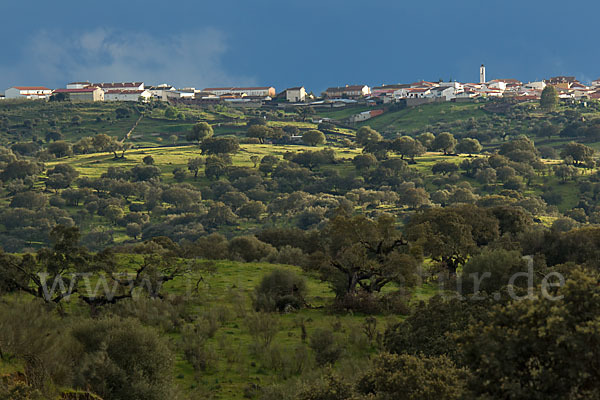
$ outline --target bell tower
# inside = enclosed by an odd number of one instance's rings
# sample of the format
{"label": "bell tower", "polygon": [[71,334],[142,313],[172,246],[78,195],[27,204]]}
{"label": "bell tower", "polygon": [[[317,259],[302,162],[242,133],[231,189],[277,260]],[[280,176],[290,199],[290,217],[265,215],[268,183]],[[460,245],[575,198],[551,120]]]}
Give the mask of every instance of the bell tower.
{"label": "bell tower", "polygon": [[480,68],[480,83],[486,83],[486,72],[484,64],[482,64]]}

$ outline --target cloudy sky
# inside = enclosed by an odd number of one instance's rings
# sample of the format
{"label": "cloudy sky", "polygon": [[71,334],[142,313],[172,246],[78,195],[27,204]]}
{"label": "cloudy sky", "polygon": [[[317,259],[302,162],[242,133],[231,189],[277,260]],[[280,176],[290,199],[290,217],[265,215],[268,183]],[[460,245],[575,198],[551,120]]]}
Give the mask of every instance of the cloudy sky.
{"label": "cloudy sky", "polygon": [[0,90],[15,85],[45,85],[55,88],[74,80],[107,81],[143,80],[147,84],[169,83],[199,88],[226,85],[274,85],[278,90],[299,84],[318,93],[328,86],[358,83],[377,84],[432,80],[477,81],[479,64],[486,63],[488,78],[516,78],[527,81],[558,75],[574,75],[587,82],[600,77],[600,55],[596,44],[600,2],[593,0],[348,0],[179,0],[170,2],[163,0],[28,0],[10,1],[0,1]]}

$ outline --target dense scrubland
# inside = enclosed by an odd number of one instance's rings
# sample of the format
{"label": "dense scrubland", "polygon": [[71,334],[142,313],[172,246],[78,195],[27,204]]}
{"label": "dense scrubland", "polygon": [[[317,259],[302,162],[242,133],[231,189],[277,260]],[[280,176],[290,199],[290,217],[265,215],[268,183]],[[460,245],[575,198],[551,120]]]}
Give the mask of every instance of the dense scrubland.
{"label": "dense scrubland", "polygon": [[565,103],[543,109],[536,103],[516,103],[506,100],[434,104],[411,108],[389,106],[384,114],[355,126],[344,121],[365,107],[236,110],[221,106],[193,107],[162,104],[84,104],[3,101],[0,105],[0,378],[0,399],[62,398],[117,399],[211,398],[300,399],[579,399],[600,398],[600,275],[598,271],[600,256],[600,178],[595,152],[600,142],[600,106],[596,103]]}

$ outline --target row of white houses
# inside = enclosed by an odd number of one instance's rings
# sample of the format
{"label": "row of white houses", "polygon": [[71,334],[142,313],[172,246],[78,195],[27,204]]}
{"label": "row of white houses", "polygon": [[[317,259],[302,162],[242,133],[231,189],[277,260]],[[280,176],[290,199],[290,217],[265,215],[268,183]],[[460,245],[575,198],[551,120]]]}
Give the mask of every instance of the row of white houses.
{"label": "row of white houses", "polygon": [[[500,97],[507,96],[528,99],[539,98],[546,84],[556,86],[561,98],[590,99],[600,99],[600,79],[593,81],[591,85],[587,86],[578,81],[574,77],[560,76],[541,81],[523,83],[515,79],[497,79],[485,81],[485,68],[482,64],[480,71],[480,83],[440,82],[419,81],[414,83],[386,85],[371,88],[366,85],[349,85],[328,88],[322,96],[329,99],[378,99],[384,103],[394,102],[405,99],[420,101],[426,99],[441,101],[448,101],[458,99],[470,99],[478,97]],[[147,101],[152,98],[164,101],[179,99],[192,99],[213,101],[232,101],[270,100],[274,98],[284,99],[291,103],[301,103],[315,97],[308,94],[303,86],[289,88],[278,94],[273,86],[253,87],[216,87],[199,90],[192,88],[177,89],[167,84],[146,87],[143,82],[92,83],[88,82],[71,82],[64,88],[54,90],[41,86],[15,86],[7,89],[1,99],[36,99],[47,100],[53,95],[67,95],[71,101]]]}
{"label": "row of white houses", "polygon": [[58,95],[61,94],[69,97],[71,101],[88,101],[92,102],[97,101],[147,101],[152,97],[152,93],[144,87],[144,83],[100,83],[94,84],[79,82],[75,82],[67,85],[68,87],[54,90],[41,86],[14,86],[5,90],[4,97],[8,99],[47,100],[54,94]]}
{"label": "row of white houses", "polygon": [[[61,94],[69,97],[71,101],[147,101],[151,98],[166,101],[173,99],[198,98],[220,99],[237,98],[274,98],[276,94],[275,88],[271,86],[265,87],[236,87],[208,88],[201,90],[190,88],[178,89],[168,84],[146,87],[143,82],[100,83],[80,82],[71,82],[63,88],[53,90],[42,86],[16,86],[9,88],[5,91],[4,98],[9,99],[33,99],[48,100],[53,94]],[[288,101],[301,102],[305,100],[306,94],[304,87],[286,89],[286,96]]]}

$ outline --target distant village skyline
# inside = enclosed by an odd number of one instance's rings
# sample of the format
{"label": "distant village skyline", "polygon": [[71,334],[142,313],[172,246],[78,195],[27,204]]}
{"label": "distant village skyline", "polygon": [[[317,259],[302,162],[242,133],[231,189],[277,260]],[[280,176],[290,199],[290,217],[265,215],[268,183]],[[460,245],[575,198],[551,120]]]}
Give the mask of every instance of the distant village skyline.
{"label": "distant village skyline", "polygon": [[[44,85],[54,88],[64,87],[70,80],[88,80],[98,82],[141,80],[153,85],[165,82],[179,87],[244,86],[272,85],[279,88],[303,85],[317,94],[334,85],[366,84],[370,86],[421,81],[443,81],[478,82],[478,65],[486,64],[488,79],[517,79],[527,82],[560,75],[572,75],[585,84],[599,78],[600,55],[588,43],[595,36],[600,3],[581,0],[573,0],[567,5],[556,0],[485,2],[477,0],[406,2],[344,0],[281,2],[272,0],[203,2],[184,0],[175,3],[133,0],[127,2],[108,0],[84,5],[74,0],[55,2],[32,0],[25,2],[2,2],[0,14],[7,16],[0,24],[0,91],[14,85]],[[558,23],[564,9],[576,24],[576,29],[565,23]]]}
{"label": "distant village skyline", "polygon": [[[237,85],[220,82],[215,82],[211,85],[203,87],[197,87],[191,82],[184,85],[172,85],[172,80],[166,79],[154,82],[138,79],[133,81],[143,82],[150,86],[167,85],[175,87],[179,89],[186,89],[191,88],[203,90],[210,87],[216,88],[251,87],[262,87],[271,84],[281,90],[301,84],[308,92],[312,92],[315,96],[320,96],[327,88],[357,85],[365,85],[372,87],[398,85],[424,81],[437,83],[442,82],[478,83],[489,82],[496,80],[517,80],[523,83],[528,83],[547,80],[553,78],[550,76],[532,80],[525,80],[521,79],[517,76],[506,76],[495,74],[485,64],[481,64],[478,71],[474,66],[471,80],[444,79],[442,78],[432,79],[404,80],[375,83],[367,78],[357,82],[334,82],[324,87],[314,88],[309,85],[303,85],[301,81],[294,84],[284,85],[276,85],[269,82],[260,82],[256,84],[247,85],[239,84]],[[56,85],[31,80],[27,82],[15,82],[3,89],[0,86],[0,94],[6,88],[16,86],[42,86],[50,88]],[[593,82],[600,80],[600,71],[597,78],[580,79],[575,75],[556,75],[572,78],[581,83],[588,86],[593,86]],[[66,80],[63,86],[73,83],[87,83],[91,85],[101,80],[90,79],[88,80]],[[129,80],[123,79],[103,80],[107,83],[120,83],[129,82]],[[482,81],[482,67],[483,69],[483,81]],[[54,89],[59,89],[63,87],[57,87]],[[289,81],[294,81],[293,78]]]}
{"label": "distant village skyline", "polygon": [[[578,100],[600,100],[600,79],[596,79],[590,84],[583,84],[573,76],[558,76],[534,82],[523,82],[513,78],[487,80],[486,68],[482,63],[479,68],[479,82],[437,81],[422,81],[407,83],[370,86],[365,84],[333,86],[316,95],[302,86],[289,87],[278,91],[274,86],[262,86],[242,87],[226,86],[202,88],[188,87],[180,88],[167,84],[150,86],[141,81],[92,83],[88,81],[80,81],[68,83],[65,88],[50,89],[44,86],[13,86],[5,90],[0,99],[45,100],[83,102],[111,101],[146,102],[151,100],[201,105],[221,103],[237,107],[259,107],[266,104],[307,106],[306,105],[322,106],[324,102],[333,107],[337,105],[344,106],[357,101],[370,105],[378,105],[402,102],[407,105],[412,106],[436,102],[456,101],[469,101],[481,98],[492,98],[509,97],[517,101],[539,100],[545,87],[550,85],[555,87],[559,98]],[[375,116],[372,110],[355,116],[357,123]]]}

